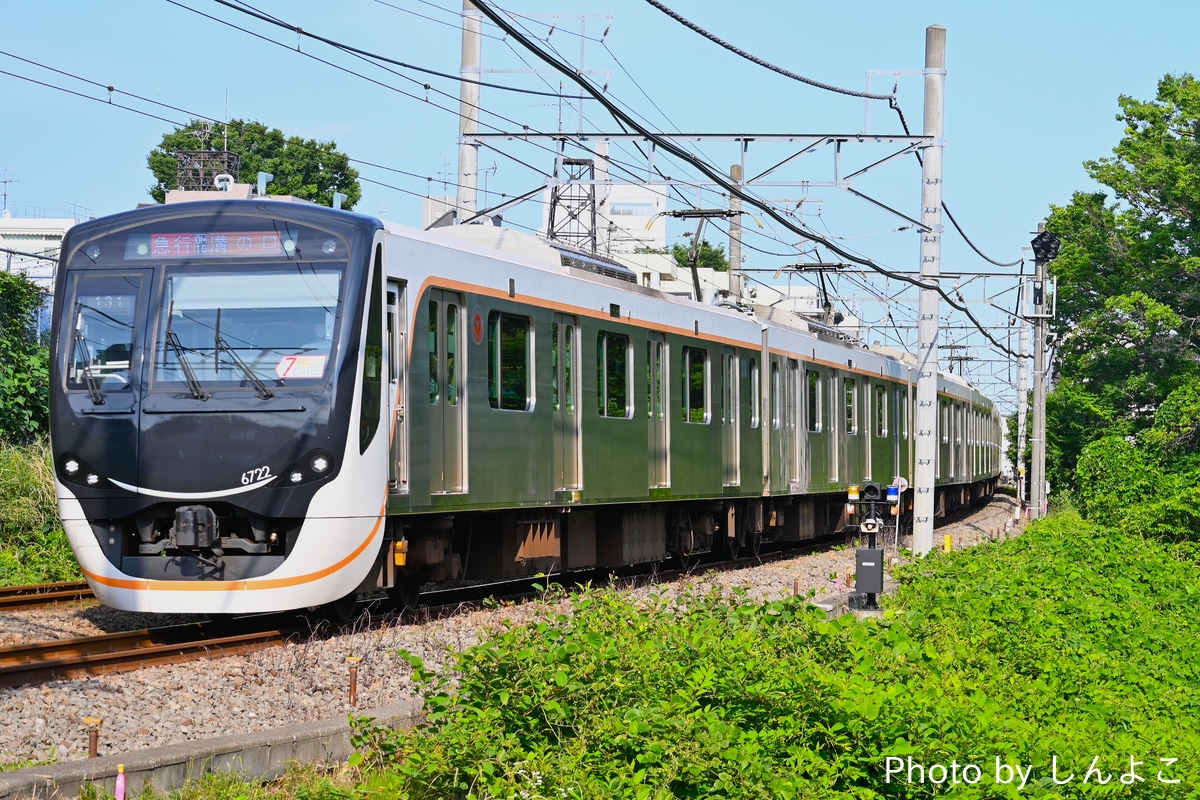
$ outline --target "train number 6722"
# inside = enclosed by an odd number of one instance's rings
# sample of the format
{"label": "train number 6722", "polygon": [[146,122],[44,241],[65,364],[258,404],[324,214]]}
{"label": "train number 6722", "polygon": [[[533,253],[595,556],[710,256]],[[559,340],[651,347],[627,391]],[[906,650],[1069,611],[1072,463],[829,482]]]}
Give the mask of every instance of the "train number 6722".
{"label": "train number 6722", "polygon": [[253,468],[242,473],[241,480],[242,485],[248,485],[262,481],[270,478],[272,474],[269,466],[265,465],[264,466]]}

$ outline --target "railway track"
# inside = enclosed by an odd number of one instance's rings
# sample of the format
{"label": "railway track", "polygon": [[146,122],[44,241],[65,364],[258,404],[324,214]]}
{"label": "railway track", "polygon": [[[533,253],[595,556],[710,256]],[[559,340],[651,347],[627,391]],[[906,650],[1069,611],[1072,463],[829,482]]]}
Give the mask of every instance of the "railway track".
{"label": "railway track", "polygon": [[[290,637],[323,636],[303,614],[279,613],[200,622],[158,628],[0,647],[0,687],[74,679],[205,658],[215,658],[246,653],[285,643]],[[420,611],[386,612],[370,624],[387,624],[395,619],[428,620],[451,615],[490,598],[511,603],[539,594],[548,582],[571,588],[586,583],[602,583],[610,578],[627,579],[647,574],[626,569],[604,569],[566,576],[552,575],[513,581],[456,587],[425,593]],[[845,542],[847,537],[842,535],[764,548],[760,555],[746,555],[738,559],[724,558],[681,567],[660,568],[651,573],[657,580],[671,580],[687,573],[736,569],[815,552]],[[84,583],[18,587],[0,590],[0,609],[18,609],[81,600],[91,595]],[[939,521],[939,526],[971,516],[966,509]]]}
{"label": "railway track", "polygon": [[13,611],[50,606],[67,603],[76,603],[95,598],[86,581],[60,583],[6,587],[0,587],[0,611]]}
{"label": "railway track", "polygon": [[201,658],[215,658],[245,653],[284,643],[289,637],[304,632],[300,627],[270,625],[282,616],[276,614],[217,623],[205,622],[84,637],[14,645],[0,648],[0,687],[14,686],[58,680],[70,680]]}

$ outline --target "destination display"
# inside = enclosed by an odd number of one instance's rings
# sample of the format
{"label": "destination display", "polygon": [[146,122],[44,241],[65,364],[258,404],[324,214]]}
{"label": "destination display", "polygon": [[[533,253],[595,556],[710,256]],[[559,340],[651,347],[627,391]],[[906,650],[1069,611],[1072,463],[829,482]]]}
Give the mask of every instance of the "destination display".
{"label": "destination display", "polygon": [[132,234],[127,239],[125,258],[130,259],[149,259],[245,257],[277,257],[283,255],[285,246],[278,233],[273,231],[244,231],[216,232],[196,232]]}

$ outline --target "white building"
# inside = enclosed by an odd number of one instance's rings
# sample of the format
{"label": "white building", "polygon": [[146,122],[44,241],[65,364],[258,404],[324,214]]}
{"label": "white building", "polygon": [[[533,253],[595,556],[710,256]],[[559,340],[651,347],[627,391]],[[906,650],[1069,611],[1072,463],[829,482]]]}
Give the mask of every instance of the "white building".
{"label": "white building", "polygon": [[[44,289],[49,297],[53,291],[58,259],[64,234],[79,220],[72,218],[16,218],[6,208],[0,216],[0,261],[4,266],[5,271],[24,275]],[[49,299],[42,312],[38,330],[45,329],[49,324]]]}

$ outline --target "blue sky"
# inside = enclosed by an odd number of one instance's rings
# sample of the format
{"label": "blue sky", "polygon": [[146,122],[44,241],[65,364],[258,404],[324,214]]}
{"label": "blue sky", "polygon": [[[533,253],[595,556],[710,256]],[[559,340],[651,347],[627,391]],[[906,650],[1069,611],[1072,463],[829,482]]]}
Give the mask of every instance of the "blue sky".
{"label": "blue sky", "polygon": [[[68,207],[93,216],[114,213],[148,200],[147,154],[173,126],[194,116],[253,119],[302,137],[333,141],[354,159],[367,180],[358,210],[414,225],[420,222],[420,195],[442,194],[457,165],[457,84],[404,69],[391,73],[208,0],[121,0],[104,4],[79,0],[8,1],[3,12],[0,73],[0,176],[7,206],[15,215],[58,216]],[[863,91],[868,72],[921,72],[926,25],[947,27],[944,199],[975,244],[997,261],[1017,260],[1051,205],[1067,203],[1073,191],[1093,189],[1081,162],[1108,155],[1119,138],[1118,95],[1151,100],[1161,75],[1197,71],[1193,36],[1200,27],[1200,4],[1178,0],[1063,2],[1057,0],[931,3],[672,0],[666,4],[708,31],[771,63],[828,84]],[[573,62],[604,73],[610,97],[658,130],[703,133],[858,133],[866,128],[865,101],[825,92],[774,74],[710,43],[641,0],[503,0],[499,6]],[[457,19],[462,0],[249,0],[249,6],[311,32],[424,68],[457,75],[461,40]],[[816,230],[895,270],[916,271],[920,247],[914,231],[893,232],[903,224],[837,189],[776,189],[773,199],[806,200],[799,212]],[[483,88],[484,128],[576,131],[579,110],[544,97]],[[553,162],[547,148],[499,142],[480,156],[480,171],[493,201],[537,187]],[[482,49],[485,70],[484,80],[545,92],[558,90],[560,75],[533,73],[547,67],[487,25]],[[910,156],[858,184],[919,216],[920,171]],[[795,235],[769,224],[763,236],[748,241],[747,265],[767,270],[795,261]],[[974,256],[956,234],[947,232],[942,269],[1010,274]],[[924,84],[918,73],[899,76],[899,103],[914,133],[920,133]],[[1012,306],[1001,278],[968,286],[971,298]],[[734,145],[707,143],[693,146],[722,170],[739,159]],[[789,175],[819,182],[831,178],[828,158],[805,159]],[[879,102],[870,105],[870,132],[900,133],[895,115]],[[614,131],[612,120],[592,101],[584,107],[585,130]],[[765,169],[788,153],[755,146],[751,166]],[[540,209],[532,203],[508,216],[514,224],[539,225]],[[871,162],[878,150],[846,154],[845,165]],[[277,45],[200,15],[196,10],[275,40]],[[712,208],[720,197],[691,190],[690,197]],[[317,62],[310,55],[336,63],[386,86]],[[872,91],[887,92],[894,78],[875,76]],[[695,168],[673,163],[673,176],[697,176]],[[637,153],[628,148],[617,157],[632,166]]]}

